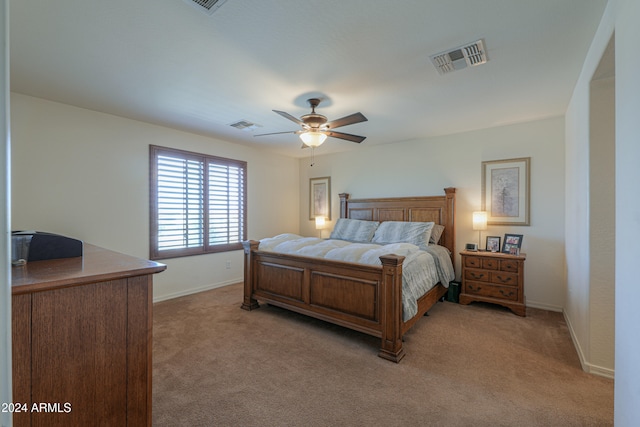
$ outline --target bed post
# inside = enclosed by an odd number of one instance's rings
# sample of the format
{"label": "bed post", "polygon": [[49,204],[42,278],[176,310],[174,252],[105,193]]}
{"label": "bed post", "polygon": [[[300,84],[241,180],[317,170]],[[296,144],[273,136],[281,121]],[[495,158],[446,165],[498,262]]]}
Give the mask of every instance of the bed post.
{"label": "bed post", "polygon": [[381,316],[381,346],[378,356],[397,363],[404,357],[405,353],[402,343],[402,323],[403,319],[402,292],[402,264],[405,258],[404,256],[392,255],[386,255],[380,257],[383,267],[381,302],[382,311]]}
{"label": "bed post", "polygon": [[456,240],[455,231],[456,230],[455,223],[455,208],[456,188],[452,187],[448,187],[444,189],[446,197],[446,209],[447,215],[444,221],[445,229],[444,233],[445,235],[445,242],[444,246],[450,250],[452,263],[455,265],[455,238]]}
{"label": "bed post", "polygon": [[340,218],[347,218],[348,213],[347,206],[348,200],[350,195],[347,193],[341,193],[339,194],[340,200]]}
{"label": "bed post", "polygon": [[242,243],[244,250],[244,299],[241,308],[250,311],[259,308],[258,300],[252,298],[253,276],[254,272],[252,252],[258,250],[260,241],[250,240]]}

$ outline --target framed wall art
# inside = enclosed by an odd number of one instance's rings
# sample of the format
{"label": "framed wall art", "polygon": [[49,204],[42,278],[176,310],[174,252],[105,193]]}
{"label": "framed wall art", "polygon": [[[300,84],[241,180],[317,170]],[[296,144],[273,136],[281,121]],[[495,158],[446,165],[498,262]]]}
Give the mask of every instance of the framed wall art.
{"label": "framed wall art", "polygon": [[310,220],[314,220],[318,216],[324,217],[327,220],[331,220],[331,198],[330,177],[321,177],[319,178],[310,178],[309,199],[310,212],[309,217]]}
{"label": "framed wall art", "polygon": [[487,225],[530,225],[530,157],[522,158],[508,159],[482,162],[482,210],[487,212]]}

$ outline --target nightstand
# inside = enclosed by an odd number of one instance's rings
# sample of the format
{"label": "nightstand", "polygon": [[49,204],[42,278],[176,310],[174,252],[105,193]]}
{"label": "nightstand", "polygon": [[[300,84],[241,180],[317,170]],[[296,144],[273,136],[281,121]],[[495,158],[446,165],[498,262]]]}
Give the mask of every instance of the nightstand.
{"label": "nightstand", "polygon": [[480,301],[497,304],[507,307],[516,314],[522,316],[526,316],[526,310],[524,292],[524,262],[527,254],[513,255],[501,253],[464,251],[460,253],[462,257],[462,286],[459,298],[460,304],[468,304],[474,301]]}

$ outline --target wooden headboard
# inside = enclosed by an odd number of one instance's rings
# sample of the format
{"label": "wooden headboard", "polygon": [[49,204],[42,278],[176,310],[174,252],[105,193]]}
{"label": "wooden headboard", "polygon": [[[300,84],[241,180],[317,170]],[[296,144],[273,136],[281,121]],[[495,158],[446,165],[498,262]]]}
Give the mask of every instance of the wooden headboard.
{"label": "wooden headboard", "polygon": [[455,256],[455,197],[456,189],[452,187],[444,188],[445,195],[439,196],[409,197],[389,198],[351,199],[347,193],[340,193],[340,218],[347,218],[374,221],[393,221],[432,222],[443,225],[445,228],[439,244],[447,247],[451,253],[452,263]]}

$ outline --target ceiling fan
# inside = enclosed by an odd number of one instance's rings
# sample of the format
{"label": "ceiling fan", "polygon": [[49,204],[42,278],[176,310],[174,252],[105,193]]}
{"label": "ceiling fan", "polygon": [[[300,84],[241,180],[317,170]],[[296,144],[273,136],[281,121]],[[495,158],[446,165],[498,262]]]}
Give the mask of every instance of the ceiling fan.
{"label": "ceiling fan", "polygon": [[273,110],[276,113],[296,123],[302,127],[301,130],[260,134],[254,136],[260,136],[293,133],[299,135],[303,143],[303,148],[310,147],[314,148],[319,146],[329,137],[347,140],[353,142],[360,143],[367,137],[333,131],[333,129],[361,122],[367,121],[367,118],[360,112],[349,115],[329,122],[326,116],[316,113],[315,109],[320,103],[322,99],[316,98],[312,98],[307,100],[312,109],[311,113],[301,116],[299,119],[283,111]]}

